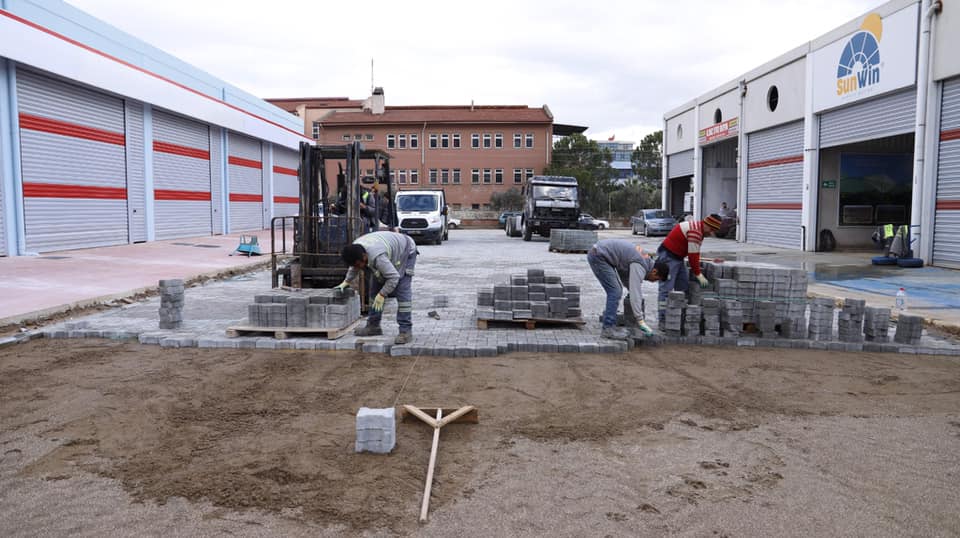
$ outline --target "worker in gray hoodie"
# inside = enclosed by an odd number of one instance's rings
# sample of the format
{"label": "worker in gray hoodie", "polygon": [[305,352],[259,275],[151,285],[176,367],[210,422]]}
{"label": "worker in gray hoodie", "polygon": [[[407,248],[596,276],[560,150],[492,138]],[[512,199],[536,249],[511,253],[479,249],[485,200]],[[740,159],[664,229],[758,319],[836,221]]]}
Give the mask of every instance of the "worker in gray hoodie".
{"label": "worker in gray hoodie", "polygon": [[366,326],[354,330],[357,336],[375,336],[383,334],[380,324],[384,304],[386,297],[396,297],[398,302],[397,320],[399,327],[399,334],[395,340],[395,344],[408,344],[412,338],[412,279],[418,253],[414,241],[408,236],[394,232],[383,231],[365,234],[343,249],[341,255],[343,260],[349,267],[344,281],[335,288],[344,289],[354,282],[361,271],[369,269],[371,276],[368,297],[373,297],[369,309]]}
{"label": "worker in gray hoodie", "polygon": [[625,328],[617,327],[617,313],[624,286],[628,288],[628,294],[624,301],[625,316],[630,324],[638,328],[646,335],[652,335],[653,331],[645,322],[641,285],[643,281],[658,282],[665,280],[669,274],[669,269],[665,263],[658,261],[643,251],[641,247],[629,241],[620,239],[607,239],[599,241],[588,251],[587,258],[588,263],[606,293],[606,301],[602,323],[602,337],[613,339],[628,339],[631,333]]}

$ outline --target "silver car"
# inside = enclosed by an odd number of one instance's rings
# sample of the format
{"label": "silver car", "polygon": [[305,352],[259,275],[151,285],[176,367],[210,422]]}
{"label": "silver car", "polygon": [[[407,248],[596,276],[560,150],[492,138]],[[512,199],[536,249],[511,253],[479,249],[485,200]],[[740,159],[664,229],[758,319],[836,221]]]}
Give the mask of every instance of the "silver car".
{"label": "silver car", "polygon": [[641,234],[645,236],[657,235],[660,234],[665,235],[669,233],[677,222],[666,210],[658,209],[645,209],[640,211],[631,219],[633,235]]}

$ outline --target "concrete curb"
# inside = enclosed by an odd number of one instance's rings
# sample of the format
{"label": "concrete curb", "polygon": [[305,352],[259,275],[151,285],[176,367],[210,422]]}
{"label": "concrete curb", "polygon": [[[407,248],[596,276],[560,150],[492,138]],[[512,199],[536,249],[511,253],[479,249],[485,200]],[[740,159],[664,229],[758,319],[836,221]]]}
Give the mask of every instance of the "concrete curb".
{"label": "concrete curb", "polygon": [[[148,286],[113,294],[104,295],[31,312],[0,319],[0,327],[11,325],[19,325],[25,323],[41,323],[54,316],[70,313],[71,311],[106,305],[115,301],[143,296],[151,296],[159,293],[159,286]],[[185,277],[183,279],[186,286],[208,280],[214,280],[256,271],[270,266],[270,258],[253,263],[231,267]]]}

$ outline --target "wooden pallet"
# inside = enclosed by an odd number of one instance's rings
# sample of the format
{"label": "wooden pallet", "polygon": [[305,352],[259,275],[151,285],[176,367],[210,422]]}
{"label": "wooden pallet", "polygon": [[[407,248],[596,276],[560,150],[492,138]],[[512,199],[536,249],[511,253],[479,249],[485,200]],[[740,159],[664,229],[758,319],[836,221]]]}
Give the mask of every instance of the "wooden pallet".
{"label": "wooden pallet", "polygon": [[581,318],[549,319],[542,319],[530,318],[528,319],[498,320],[487,320],[477,319],[477,328],[481,330],[485,330],[489,328],[489,324],[522,325],[528,330],[536,329],[538,324],[543,325],[563,325],[580,327],[587,323]]}
{"label": "wooden pallet", "polygon": [[232,326],[227,328],[226,332],[226,336],[231,338],[261,334],[272,333],[275,339],[289,339],[291,335],[300,336],[322,336],[329,340],[333,340],[338,339],[353,331],[361,322],[365,318],[360,318],[347,326],[340,328],[285,327]]}

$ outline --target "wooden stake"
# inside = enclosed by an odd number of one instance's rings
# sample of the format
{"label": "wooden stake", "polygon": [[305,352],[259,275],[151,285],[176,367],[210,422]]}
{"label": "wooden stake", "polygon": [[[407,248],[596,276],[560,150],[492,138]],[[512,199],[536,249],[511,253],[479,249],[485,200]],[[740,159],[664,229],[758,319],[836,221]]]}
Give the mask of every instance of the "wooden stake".
{"label": "wooden stake", "polygon": [[442,416],[442,409],[438,409],[436,416],[434,430],[433,443],[430,456],[427,476],[419,521],[424,524],[427,520],[432,483],[438,448],[439,436],[441,427],[440,423]]}
{"label": "wooden stake", "polygon": [[[439,427],[435,419],[431,417],[418,408],[414,406],[410,405],[403,405],[404,409],[432,427],[437,428]],[[442,410],[438,409],[438,413]]]}

